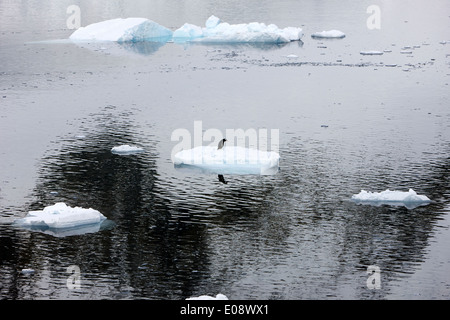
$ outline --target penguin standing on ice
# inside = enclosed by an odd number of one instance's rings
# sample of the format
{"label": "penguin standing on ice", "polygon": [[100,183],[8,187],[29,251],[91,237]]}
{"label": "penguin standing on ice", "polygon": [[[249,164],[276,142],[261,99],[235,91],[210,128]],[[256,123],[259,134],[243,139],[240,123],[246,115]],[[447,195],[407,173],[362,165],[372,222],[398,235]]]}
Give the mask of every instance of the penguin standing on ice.
{"label": "penguin standing on ice", "polygon": [[[223,139],[219,142],[218,146],[218,150],[222,149],[223,148],[226,141],[227,141],[226,139]],[[218,177],[219,181],[225,184],[229,183],[227,182],[222,174],[219,174]]]}

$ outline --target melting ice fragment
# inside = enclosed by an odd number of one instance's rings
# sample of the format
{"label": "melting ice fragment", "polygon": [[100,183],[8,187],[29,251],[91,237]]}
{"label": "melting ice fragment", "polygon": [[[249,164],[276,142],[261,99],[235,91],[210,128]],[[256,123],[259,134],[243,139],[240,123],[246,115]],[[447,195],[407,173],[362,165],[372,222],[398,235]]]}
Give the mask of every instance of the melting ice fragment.
{"label": "melting ice fragment", "polygon": [[45,207],[42,211],[30,211],[24,218],[16,220],[15,224],[22,227],[35,228],[48,228],[52,229],[69,228],[74,228],[82,226],[99,224],[107,218],[98,211],[91,208],[87,209],[78,207],[71,207],[62,202],[59,202],[54,205]]}
{"label": "melting ice fragment", "polygon": [[179,170],[196,171],[202,173],[247,175],[245,174],[266,175],[272,175],[277,173],[279,169],[279,154],[273,151],[268,152],[250,148],[246,148],[238,146],[227,146],[219,150],[213,146],[200,146],[192,149],[183,150],[175,154],[173,160],[175,168]]}
{"label": "melting ice fragment", "polygon": [[112,148],[111,151],[113,153],[123,155],[138,153],[142,152],[145,150],[139,147],[133,146],[127,144],[125,145],[117,146]]}
{"label": "melting ice fragment", "polygon": [[327,31],[317,32],[311,35],[312,38],[343,38],[345,37],[345,33],[341,32],[343,31],[335,30],[329,30]]}
{"label": "melting ice fragment", "polygon": [[225,295],[220,293],[215,296],[216,297],[207,295],[203,295],[196,297],[185,298],[187,299],[185,300],[228,300],[228,297]]}
{"label": "melting ice fragment", "polygon": [[363,55],[383,55],[383,52],[381,51],[371,50],[369,51],[361,51],[360,54]]}
{"label": "melting ice fragment", "polygon": [[300,40],[303,35],[302,29],[295,27],[287,27],[282,29],[273,24],[267,25],[263,23],[256,22],[237,24],[231,24],[224,22],[212,15],[206,22],[204,28],[190,24],[185,24],[173,33],[173,39],[176,41],[181,41],[202,42],[206,43],[210,42],[221,43],[285,43]]}
{"label": "melting ice fragment", "polygon": [[392,191],[388,189],[382,192],[368,192],[363,190],[358,194],[352,196],[352,200],[356,202],[363,203],[373,204],[377,205],[386,204],[400,205],[404,205],[409,208],[430,203],[431,201],[427,196],[423,195],[419,195],[411,188],[408,192],[396,191]]}
{"label": "melting ice fragment", "polygon": [[76,41],[104,41],[127,42],[154,41],[160,41],[170,39],[173,33],[170,29],[162,26],[157,23],[145,18],[118,18],[91,24],[85,27],[82,27],[73,32],[69,39]]}

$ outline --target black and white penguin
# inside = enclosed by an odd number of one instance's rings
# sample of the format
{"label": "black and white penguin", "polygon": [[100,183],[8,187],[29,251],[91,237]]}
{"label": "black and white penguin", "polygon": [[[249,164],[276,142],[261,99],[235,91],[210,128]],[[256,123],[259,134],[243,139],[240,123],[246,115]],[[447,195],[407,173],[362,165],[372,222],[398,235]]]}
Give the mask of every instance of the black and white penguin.
{"label": "black and white penguin", "polygon": [[225,143],[227,140],[226,139],[222,139],[219,143],[218,146],[218,150],[223,148]]}
{"label": "black and white penguin", "polygon": [[[219,142],[218,146],[218,150],[222,149],[223,148],[226,141],[227,141],[226,139],[223,139]],[[229,183],[227,182],[222,174],[219,174],[218,177],[219,181],[225,184]]]}

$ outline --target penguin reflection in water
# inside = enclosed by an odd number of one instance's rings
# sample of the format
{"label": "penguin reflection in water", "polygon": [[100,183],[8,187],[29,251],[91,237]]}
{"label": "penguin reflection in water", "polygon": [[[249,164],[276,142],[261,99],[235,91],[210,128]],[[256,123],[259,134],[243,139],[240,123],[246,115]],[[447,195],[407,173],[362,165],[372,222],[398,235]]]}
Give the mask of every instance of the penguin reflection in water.
{"label": "penguin reflection in water", "polygon": [[[226,141],[227,141],[226,139],[222,139],[219,143],[218,146],[218,150],[219,150],[223,148]],[[227,182],[222,174],[219,174],[218,177],[219,181],[225,184],[229,183],[228,182],[228,180]]]}

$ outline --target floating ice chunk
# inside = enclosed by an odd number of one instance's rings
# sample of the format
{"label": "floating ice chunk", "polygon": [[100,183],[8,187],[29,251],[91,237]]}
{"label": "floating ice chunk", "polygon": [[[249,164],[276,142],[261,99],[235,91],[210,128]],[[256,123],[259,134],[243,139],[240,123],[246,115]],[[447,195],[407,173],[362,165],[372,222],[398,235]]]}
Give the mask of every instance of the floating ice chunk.
{"label": "floating ice chunk", "polygon": [[24,274],[31,274],[35,273],[35,270],[30,268],[25,268],[21,270],[21,273]]}
{"label": "floating ice chunk", "polygon": [[411,188],[408,192],[396,191],[392,191],[388,189],[384,191],[379,193],[375,192],[368,192],[363,190],[358,194],[352,196],[352,200],[356,202],[378,204],[395,204],[406,205],[408,208],[408,205],[421,204],[427,204],[431,202],[431,201],[428,197],[423,195],[419,195]]}
{"label": "floating ice chunk", "polygon": [[178,29],[173,33],[173,37],[175,40],[178,39],[193,39],[198,38],[203,36],[203,32],[201,27],[192,24],[186,23],[183,26]]}
{"label": "floating ice chunk", "polygon": [[203,295],[196,297],[186,298],[186,300],[228,300],[228,297],[220,293],[215,296],[216,297],[207,295]]}
{"label": "floating ice chunk", "polygon": [[185,41],[227,43],[286,43],[292,41],[300,40],[303,35],[302,28],[290,27],[282,29],[273,24],[267,25],[263,23],[254,22],[246,24],[230,24],[225,22],[221,22],[219,18],[212,16],[205,23],[206,27],[202,28],[187,24],[178,29],[174,33],[174,39],[182,39]]}
{"label": "floating ice chunk", "polygon": [[345,33],[341,32],[343,31],[335,30],[329,30],[327,31],[317,32],[311,35],[312,38],[343,38],[345,37]]}
{"label": "floating ice chunk", "polygon": [[298,58],[298,56],[294,54],[290,54],[285,56],[287,58],[291,58],[289,59],[294,58]]}
{"label": "floating ice chunk", "polygon": [[219,18],[213,15],[207,19],[207,20],[205,24],[206,28],[213,28],[217,26],[221,21]]}
{"label": "floating ice chunk", "polygon": [[112,153],[124,155],[129,154],[139,153],[144,151],[144,149],[135,146],[131,146],[127,144],[125,145],[117,146],[112,148],[111,151]]}
{"label": "floating ice chunk", "polygon": [[173,160],[175,168],[181,169],[198,171],[202,173],[227,174],[243,174],[272,175],[277,173],[279,169],[279,154],[275,152],[269,152],[237,146],[227,146],[219,150],[215,147],[211,146],[201,146],[196,148],[181,151],[175,154]]}
{"label": "floating ice chunk", "polygon": [[43,227],[55,229],[64,228],[73,228],[85,225],[98,224],[107,218],[98,211],[91,208],[87,209],[76,207],[73,208],[61,202],[54,205],[46,207],[41,211],[29,211],[26,217],[16,220],[14,224],[24,227]]}
{"label": "floating ice chunk", "polygon": [[108,41],[125,42],[129,41],[133,42],[146,41],[159,41],[171,37],[173,33],[172,31],[148,19],[142,18],[127,18],[125,19],[119,18],[91,24],[85,27],[82,27],[76,30],[70,37],[71,40],[78,41]]}
{"label": "floating ice chunk", "polygon": [[378,51],[373,50],[369,51],[361,51],[360,54],[363,55],[383,55],[383,52],[382,51]]}

